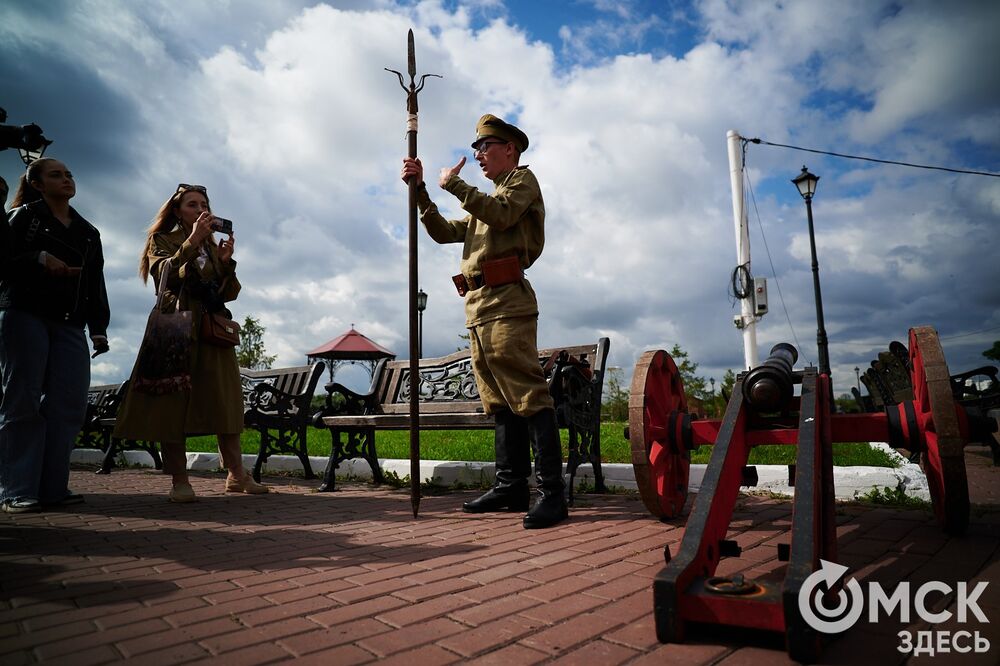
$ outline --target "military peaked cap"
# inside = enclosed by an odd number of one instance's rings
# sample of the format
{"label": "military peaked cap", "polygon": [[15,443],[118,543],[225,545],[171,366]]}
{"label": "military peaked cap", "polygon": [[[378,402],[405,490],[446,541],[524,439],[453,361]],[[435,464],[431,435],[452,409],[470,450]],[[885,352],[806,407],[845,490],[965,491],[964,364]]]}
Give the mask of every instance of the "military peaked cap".
{"label": "military peaked cap", "polygon": [[527,149],[529,142],[527,135],[517,127],[491,114],[485,114],[478,121],[476,127],[476,140],[471,144],[474,149],[485,139],[491,137],[514,143],[519,152],[523,152]]}

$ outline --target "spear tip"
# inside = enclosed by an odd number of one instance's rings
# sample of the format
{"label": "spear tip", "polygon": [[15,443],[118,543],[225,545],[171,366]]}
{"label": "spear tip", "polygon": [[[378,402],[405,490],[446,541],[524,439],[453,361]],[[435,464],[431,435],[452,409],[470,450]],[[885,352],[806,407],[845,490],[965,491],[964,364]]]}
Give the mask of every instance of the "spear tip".
{"label": "spear tip", "polygon": [[414,37],[412,27],[408,32],[408,72],[411,78],[415,77],[416,73]]}

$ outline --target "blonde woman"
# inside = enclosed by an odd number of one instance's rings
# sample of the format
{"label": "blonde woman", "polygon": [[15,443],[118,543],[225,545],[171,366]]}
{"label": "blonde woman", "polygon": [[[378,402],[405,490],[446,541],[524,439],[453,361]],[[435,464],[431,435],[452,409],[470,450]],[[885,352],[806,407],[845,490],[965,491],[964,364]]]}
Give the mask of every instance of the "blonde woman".
{"label": "blonde woman", "polygon": [[173,476],[169,501],[185,503],[197,500],[188,478],[186,459],[186,436],[216,434],[224,467],[230,472],[225,485],[226,491],[254,494],[268,493],[268,487],[255,482],[243,466],[240,437],[243,426],[243,405],[240,376],[234,348],[208,344],[200,338],[199,323],[204,312],[227,312],[224,303],[235,300],[240,291],[233,258],[235,241],[231,233],[216,244],[213,234],[219,225],[217,218],[212,214],[206,188],[196,185],[180,184],[173,195],[163,204],[148,231],[145,246],[140,256],[139,274],[145,283],[151,275],[158,291],[162,276],[168,275],[161,311],[190,310],[193,314],[193,343],[191,353],[191,387],[162,395],[153,395],[135,390],[133,381],[120,410],[114,435],[122,438],[160,442],[164,472]]}

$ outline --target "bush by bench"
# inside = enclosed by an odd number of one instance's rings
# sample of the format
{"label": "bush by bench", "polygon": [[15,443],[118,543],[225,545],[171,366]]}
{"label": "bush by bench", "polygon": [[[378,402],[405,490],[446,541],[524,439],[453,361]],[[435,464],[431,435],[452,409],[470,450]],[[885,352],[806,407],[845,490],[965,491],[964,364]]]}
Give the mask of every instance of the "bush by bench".
{"label": "bush by bench", "polygon": [[[342,461],[361,457],[369,463],[376,484],[383,480],[375,446],[375,430],[409,430],[409,361],[381,361],[374,372],[371,390],[366,394],[358,394],[337,383],[326,384],[327,406],[316,418],[316,427],[327,427],[331,434],[331,452],[320,491],[332,491],[335,486],[335,470]],[[570,495],[576,470],[581,464],[589,463],[593,466],[596,490],[605,491],[600,461],[600,410],[609,339],[602,337],[596,344],[543,350],[538,355],[556,405],[557,419],[561,428],[568,428],[569,446],[567,469],[570,475]],[[428,430],[494,429],[493,417],[484,415],[471,365],[470,351],[464,350],[445,357],[420,360],[420,429]]]}

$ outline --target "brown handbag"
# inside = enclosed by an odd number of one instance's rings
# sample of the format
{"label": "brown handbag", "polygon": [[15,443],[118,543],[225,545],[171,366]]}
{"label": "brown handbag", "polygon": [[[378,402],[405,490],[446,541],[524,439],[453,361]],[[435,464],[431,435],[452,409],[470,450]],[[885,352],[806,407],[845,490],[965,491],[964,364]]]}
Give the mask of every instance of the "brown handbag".
{"label": "brown handbag", "polygon": [[240,343],[239,333],[241,329],[238,324],[221,313],[209,313],[205,312],[202,317],[200,333],[200,340],[213,345],[223,347],[237,347]]}
{"label": "brown handbag", "polygon": [[170,262],[166,262],[160,278],[156,304],[150,314],[131,379],[132,390],[152,395],[163,395],[191,388],[190,355],[192,340],[192,312],[179,309],[179,295],[173,313],[165,313],[161,311],[170,273]]}

